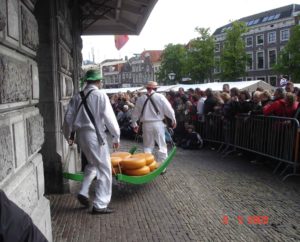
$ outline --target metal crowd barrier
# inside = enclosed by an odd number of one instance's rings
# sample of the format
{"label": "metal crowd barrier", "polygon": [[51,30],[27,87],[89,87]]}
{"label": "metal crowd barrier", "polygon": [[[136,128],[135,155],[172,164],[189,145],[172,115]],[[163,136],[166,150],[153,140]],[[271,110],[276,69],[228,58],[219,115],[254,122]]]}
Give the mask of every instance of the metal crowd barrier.
{"label": "metal crowd barrier", "polygon": [[255,116],[249,115],[239,115],[231,120],[225,120],[222,116],[213,114],[205,116],[204,122],[198,122],[196,126],[198,131],[202,137],[204,141],[220,143],[220,146],[218,151],[223,153],[224,156],[237,149],[245,150],[260,155],[272,158],[273,159],[279,161],[274,171],[274,173],[278,171],[281,166],[285,164],[285,167],[280,174],[283,175],[291,167],[293,168],[293,172],[285,176],[283,180],[292,175],[295,175],[299,166],[299,123],[297,119],[281,117],[267,116],[259,115]]}

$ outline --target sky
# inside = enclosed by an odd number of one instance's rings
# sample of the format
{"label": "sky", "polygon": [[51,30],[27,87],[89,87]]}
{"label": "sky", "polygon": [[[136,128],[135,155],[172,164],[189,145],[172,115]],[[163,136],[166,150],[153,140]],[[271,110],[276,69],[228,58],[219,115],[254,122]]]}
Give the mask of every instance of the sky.
{"label": "sky", "polygon": [[83,47],[82,52],[84,61],[88,59],[92,60],[92,48],[95,56],[95,62],[98,63],[106,59],[114,59],[125,58],[125,56],[131,57],[136,53],[141,53],[145,50],[163,50],[167,44],[186,44],[192,39],[197,37],[196,27],[210,28],[212,34],[218,27],[228,24],[231,21],[262,12],[291,4],[300,4],[300,0],[210,0],[206,1],[202,0],[158,0],[139,36],[130,35],[129,40],[119,52],[114,45],[114,36],[110,35],[92,36],[82,36],[83,42]]}

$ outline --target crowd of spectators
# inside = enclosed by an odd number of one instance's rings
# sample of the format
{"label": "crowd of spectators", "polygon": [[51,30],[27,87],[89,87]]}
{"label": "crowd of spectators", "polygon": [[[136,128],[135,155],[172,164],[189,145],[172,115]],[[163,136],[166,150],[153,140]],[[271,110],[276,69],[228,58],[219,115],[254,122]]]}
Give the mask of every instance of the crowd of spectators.
{"label": "crowd of spectators", "polygon": [[[189,148],[196,148],[202,146],[201,136],[199,141],[195,129],[195,125],[199,122],[205,122],[205,116],[212,114],[221,115],[224,122],[234,120],[235,116],[239,114],[257,115],[276,116],[280,116],[294,118],[299,118],[300,110],[299,102],[300,100],[300,90],[294,86],[293,82],[287,81],[283,87],[276,88],[274,92],[269,90],[265,90],[259,87],[254,92],[250,93],[245,90],[240,90],[234,87],[230,88],[228,84],[224,83],[222,91],[214,91],[209,88],[205,90],[201,90],[198,88],[185,90],[181,87],[177,92],[173,91],[165,93],[175,112],[177,123],[177,128],[175,129],[173,138],[178,145]],[[121,136],[134,139],[135,135],[131,127],[131,112],[134,107],[137,97],[142,94],[138,92],[111,94],[110,99],[121,129]],[[196,140],[197,142],[191,144],[186,140]]]}

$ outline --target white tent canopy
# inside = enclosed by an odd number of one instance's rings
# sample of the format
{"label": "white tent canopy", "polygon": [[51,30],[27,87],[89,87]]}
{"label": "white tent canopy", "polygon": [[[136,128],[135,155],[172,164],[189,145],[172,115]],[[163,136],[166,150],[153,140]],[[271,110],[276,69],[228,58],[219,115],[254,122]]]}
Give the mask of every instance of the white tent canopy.
{"label": "white tent canopy", "polygon": [[185,91],[189,89],[189,88],[196,89],[194,88],[199,88],[204,91],[208,88],[210,88],[214,91],[222,91],[223,86],[224,84],[228,84],[230,88],[236,87],[240,90],[246,90],[250,92],[256,91],[255,90],[259,87],[261,87],[266,90],[272,90],[275,88],[274,87],[267,83],[261,80],[252,80],[254,81],[250,81],[230,82],[218,82],[199,84],[190,84],[192,85],[184,84],[180,84],[176,86],[176,88],[171,89],[177,92],[180,87],[184,88]]}
{"label": "white tent canopy", "polygon": [[300,83],[294,83],[294,87],[300,88]]}
{"label": "white tent canopy", "polygon": [[118,92],[124,93],[129,91],[130,92],[134,92],[139,90],[143,88],[144,87],[126,87],[122,88],[115,88],[103,89],[107,94],[111,94],[120,93]]}
{"label": "white tent canopy", "polygon": [[[200,84],[181,84],[166,86],[160,86],[157,91],[160,92],[177,91],[181,86],[186,91],[191,88],[194,89],[199,88],[203,91],[207,89],[207,88],[211,88],[214,91],[222,91],[222,88],[225,83],[229,84],[230,88],[236,87],[240,90],[246,90],[250,92],[256,91],[255,90],[259,87],[261,87],[266,90],[273,90],[276,88],[261,80],[254,80],[252,81],[228,82],[216,82]],[[146,92],[146,89],[143,87],[129,87],[127,88],[118,88],[104,89],[104,90],[107,94],[111,94],[121,92],[125,92],[129,91],[132,92],[137,91],[142,92]]]}

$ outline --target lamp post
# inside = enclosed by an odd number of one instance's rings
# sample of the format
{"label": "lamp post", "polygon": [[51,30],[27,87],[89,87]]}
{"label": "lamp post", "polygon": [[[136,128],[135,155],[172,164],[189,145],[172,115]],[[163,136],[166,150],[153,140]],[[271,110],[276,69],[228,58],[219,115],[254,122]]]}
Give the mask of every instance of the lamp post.
{"label": "lamp post", "polygon": [[[172,72],[168,74],[168,77],[170,81],[173,82],[175,80],[176,74]],[[171,83],[171,84],[172,84],[173,83]]]}

